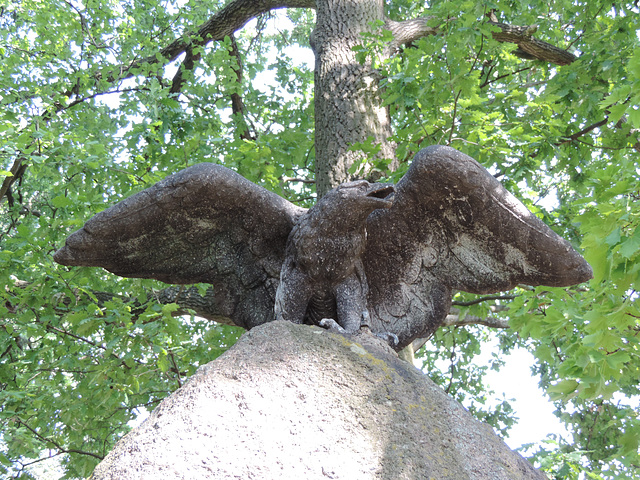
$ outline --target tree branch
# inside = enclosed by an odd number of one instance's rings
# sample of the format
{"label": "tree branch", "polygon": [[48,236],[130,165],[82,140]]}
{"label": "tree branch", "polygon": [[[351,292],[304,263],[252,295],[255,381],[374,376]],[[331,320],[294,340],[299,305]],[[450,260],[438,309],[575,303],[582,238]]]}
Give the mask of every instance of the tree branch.
{"label": "tree branch", "polygon": [[453,109],[451,125],[449,135],[448,141],[447,145],[451,145],[452,140],[454,131],[455,129],[455,123],[457,114],[458,102],[460,96],[462,92],[462,89],[459,89],[459,90],[455,97],[454,102],[454,109]]}
{"label": "tree branch", "polygon": [[[236,91],[231,94],[232,114],[241,120],[239,135],[241,139],[248,140],[256,140],[257,136],[255,132],[255,127],[253,128],[253,132],[250,130],[245,118],[246,109],[241,95]],[[229,54],[235,58],[237,64],[236,75],[236,81],[239,87],[241,86],[243,78],[243,64],[239,49],[234,35],[231,35],[232,49]]]}
{"label": "tree branch", "polygon": [[518,295],[491,295],[487,296],[481,297],[466,302],[460,301],[453,301],[452,304],[454,306],[470,306],[478,304],[486,301],[501,300],[511,300],[515,299]]}
{"label": "tree branch", "polygon": [[512,75],[525,71],[529,70],[533,67],[528,67],[522,68],[499,76],[489,80],[489,75],[490,77],[491,69],[488,73],[485,80],[479,87],[479,88],[483,88],[489,85],[490,84],[495,82]]}
{"label": "tree branch", "polygon": [[457,309],[451,309],[450,313],[447,316],[441,326],[443,327],[456,326],[465,326],[478,324],[486,326],[491,328],[506,329],[510,328],[507,320],[505,319],[494,317],[480,317],[472,315],[466,315],[461,319],[459,313],[452,313],[457,311]]}
{"label": "tree branch", "polygon": [[216,13],[189,35],[182,36],[160,50],[156,53],[134,61],[127,65],[123,64],[115,68],[110,68],[105,78],[110,83],[137,75],[135,70],[145,65],[151,65],[159,62],[158,57],[168,62],[173,61],[189,48],[206,45],[212,41],[219,41],[239,30],[247,23],[256,16],[274,9],[285,8],[315,8],[315,0],[235,0]]}
{"label": "tree branch", "polygon": [[[461,320],[459,308],[450,308],[449,313],[440,327],[462,327],[472,325],[483,325],[491,328],[504,329],[510,328],[508,320],[490,316],[488,317],[480,317],[473,315],[466,315]],[[453,302],[454,305],[464,306],[468,306],[489,300],[506,299],[515,298],[515,296],[505,295],[496,295],[484,297],[468,302]],[[413,341],[411,345],[414,352],[418,351],[431,337],[425,338],[418,338]],[[492,312],[504,311],[508,310],[508,306],[498,305],[490,307]]]}
{"label": "tree branch", "polygon": [[500,29],[500,32],[492,32],[493,38],[500,42],[514,43],[518,45],[518,49],[513,52],[517,56],[527,59],[536,59],[562,66],[570,64],[578,58],[567,51],[546,42],[541,41],[531,36],[536,32],[538,27],[536,25],[524,26],[514,26],[495,21],[489,21],[488,23]]}
{"label": "tree branch", "polygon": [[[500,29],[500,31],[491,33],[494,39],[500,42],[516,43],[519,47],[513,53],[522,58],[540,60],[558,65],[568,65],[578,58],[567,51],[546,42],[537,39],[532,36],[537,30],[537,25],[525,26],[514,26],[496,21],[494,14],[488,23]],[[428,16],[400,22],[387,19],[384,27],[393,33],[393,40],[389,45],[389,49],[396,50],[401,46],[409,43],[425,36],[438,34],[440,26],[432,27],[428,23],[437,17]],[[452,18],[446,21],[456,20]]]}
{"label": "tree branch", "polygon": [[384,27],[392,32],[393,40],[388,46],[391,51],[395,51],[400,47],[423,37],[430,35],[436,35],[439,31],[439,26],[433,28],[427,24],[436,17],[432,16],[428,16],[399,22],[387,19]]}
{"label": "tree branch", "polygon": [[207,288],[205,294],[201,295],[197,287],[171,286],[158,291],[151,292],[153,297],[158,303],[164,304],[175,303],[179,305],[180,309],[172,314],[175,316],[189,314],[189,310],[193,311],[198,316],[222,324],[235,326],[235,324],[218,310],[214,291],[212,287]]}
{"label": "tree branch", "polygon": [[566,137],[561,141],[556,143],[555,146],[560,146],[567,143],[574,141],[595,129],[600,127],[606,124],[608,120],[608,117],[596,123],[584,128],[581,130],[573,134],[568,137]]}
{"label": "tree branch", "polygon": [[21,178],[25,171],[27,166],[26,164],[23,164],[24,156],[19,154],[14,161],[10,171],[11,175],[6,176],[0,188],[0,202],[6,195],[9,199],[9,193],[12,185]]}
{"label": "tree branch", "polygon": [[192,71],[195,65],[195,62],[200,59],[200,54],[194,55],[192,46],[187,46],[185,53],[185,57],[182,63],[178,69],[172,80],[172,84],[170,88],[170,94],[176,94],[180,92],[183,84],[185,83],[183,76],[186,71]]}
{"label": "tree branch", "polygon": [[289,177],[283,177],[282,180],[284,182],[299,182],[307,184],[314,184],[316,183],[314,179],[299,178]]}

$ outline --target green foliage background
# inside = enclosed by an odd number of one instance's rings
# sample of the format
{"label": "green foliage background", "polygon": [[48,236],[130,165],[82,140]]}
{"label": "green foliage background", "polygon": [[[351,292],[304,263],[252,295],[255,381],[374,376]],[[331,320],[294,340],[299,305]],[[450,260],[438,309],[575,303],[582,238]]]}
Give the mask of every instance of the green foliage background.
{"label": "green foliage background", "polygon": [[[147,57],[208,19],[224,2],[136,0],[121,1],[0,0],[0,178],[20,175],[0,203],[0,475],[30,478],[30,464],[47,455],[62,457],[65,478],[86,477],[142,410],[151,409],[199,367],[230,347],[242,331],[196,318],[175,316],[177,306],[155,304],[150,293],[164,286],[156,282],[118,278],[98,269],[64,268],[52,262],[52,253],[93,214],[187,166],[204,161],[220,163],[305,207],[313,202],[313,185],[291,179],[313,179],[313,71],[294,59],[297,44],[306,48],[314,20],[312,10],[288,10],[294,28],[280,28],[283,18],[265,15],[236,35],[242,58],[242,82],[230,38],[197,50],[201,58],[193,70],[185,70],[180,95],[170,93],[171,80],[180,62],[143,63],[131,78],[108,81],[134,60]],[[513,299],[461,308],[462,314],[507,317],[512,328],[494,333],[481,326],[443,328],[427,344],[422,354],[427,372],[480,417],[506,433],[515,420],[507,402],[489,409],[483,376],[487,368],[473,363],[483,344],[495,336],[500,344],[492,367],[499,368],[501,355],[516,347],[528,348],[536,357],[535,373],[572,434],[570,441],[558,438],[527,450],[554,478],[639,478],[640,316],[638,301],[640,282],[640,18],[637,2],[578,1],[435,1],[429,2],[389,1],[387,14],[396,21],[431,14],[442,34],[423,38],[388,61],[378,61],[384,100],[390,106],[401,168],[391,174],[382,162],[377,168],[397,181],[418,149],[435,143],[449,144],[479,160],[548,225],[583,251],[596,276],[589,284],[570,289],[518,288]],[[562,68],[513,55],[514,45],[493,41],[486,15],[492,8],[504,23],[539,26],[536,37],[574,52],[579,60]],[[362,55],[375,58],[386,33],[363,38]],[[239,93],[246,108],[244,114],[232,115],[230,96]],[[473,296],[460,293],[455,301],[469,301]]]}

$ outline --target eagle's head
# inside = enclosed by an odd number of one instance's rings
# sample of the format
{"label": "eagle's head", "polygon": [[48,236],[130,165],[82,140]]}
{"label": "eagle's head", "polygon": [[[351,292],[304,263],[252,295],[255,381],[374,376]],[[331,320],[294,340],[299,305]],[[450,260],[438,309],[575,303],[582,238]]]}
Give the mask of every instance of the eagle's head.
{"label": "eagle's head", "polygon": [[328,193],[323,199],[330,195],[335,198],[331,201],[337,202],[342,208],[353,208],[359,212],[366,213],[365,218],[370,213],[377,209],[392,207],[394,188],[392,184],[386,184],[370,183],[365,180],[359,180],[341,184],[331,192]]}
{"label": "eagle's head", "polygon": [[376,209],[388,209],[393,205],[394,185],[370,183],[365,179],[341,184],[323,196],[309,212],[313,224],[317,227],[328,230],[330,228],[345,231],[359,230],[364,227],[367,217]]}

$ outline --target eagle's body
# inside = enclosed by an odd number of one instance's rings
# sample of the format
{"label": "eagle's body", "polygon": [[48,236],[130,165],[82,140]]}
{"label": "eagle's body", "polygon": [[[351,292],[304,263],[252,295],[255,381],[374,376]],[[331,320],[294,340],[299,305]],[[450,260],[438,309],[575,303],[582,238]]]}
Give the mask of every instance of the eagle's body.
{"label": "eagle's body", "polygon": [[363,180],[343,184],[328,193],[297,222],[288,239],[284,263],[276,296],[275,311],[276,318],[299,323],[305,322],[318,324],[323,318],[332,318],[347,331],[351,332],[359,328],[363,312],[367,311],[366,302],[367,284],[361,259],[366,247],[366,220],[373,211],[380,208],[391,208],[392,200],[385,198],[393,192],[393,186],[373,184]]}

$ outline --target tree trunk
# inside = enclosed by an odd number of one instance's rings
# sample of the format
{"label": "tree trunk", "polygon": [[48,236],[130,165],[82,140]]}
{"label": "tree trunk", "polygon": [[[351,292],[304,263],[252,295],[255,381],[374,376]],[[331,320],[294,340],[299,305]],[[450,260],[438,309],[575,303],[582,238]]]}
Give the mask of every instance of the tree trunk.
{"label": "tree trunk", "polygon": [[370,137],[381,146],[379,157],[394,159],[394,145],[388,140],[391,135],[390,119],[387,108],[383,107],[379,93],[377,76],[370,62],[359,63],[352,48],[362,42],[362,33],[372,31],[371,22],[384,21],[383,0],[317,0],[317,24],[311,40],[316,59],[315,80],[315,119],[316,181],[318,196],[322,195],[335,186],[350,179],[349,168],[364,157],[363,152],[348,151],[354,143],[366,141]]}

